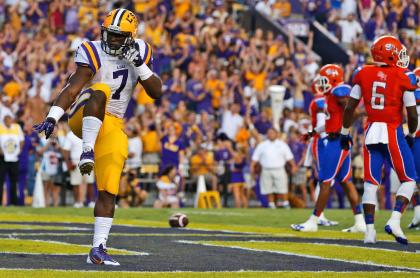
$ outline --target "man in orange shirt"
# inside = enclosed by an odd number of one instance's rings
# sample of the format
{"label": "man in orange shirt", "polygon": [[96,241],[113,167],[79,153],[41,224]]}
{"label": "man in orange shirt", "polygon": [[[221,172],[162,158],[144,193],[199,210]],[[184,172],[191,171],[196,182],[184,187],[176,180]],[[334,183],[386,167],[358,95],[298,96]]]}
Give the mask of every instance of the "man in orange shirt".
{"label": "man in orange shirt", "polygon": [[191,174],[194,181],[197,182],[199,176],[203,175],[206,181],[206,185],[211,184],[212,190],[217,191],[217,178],[215,174],[215,165],[212,153],[208,152],[205,148],[199,147],[196,154],[191,157],[190,165],[191,169]]}

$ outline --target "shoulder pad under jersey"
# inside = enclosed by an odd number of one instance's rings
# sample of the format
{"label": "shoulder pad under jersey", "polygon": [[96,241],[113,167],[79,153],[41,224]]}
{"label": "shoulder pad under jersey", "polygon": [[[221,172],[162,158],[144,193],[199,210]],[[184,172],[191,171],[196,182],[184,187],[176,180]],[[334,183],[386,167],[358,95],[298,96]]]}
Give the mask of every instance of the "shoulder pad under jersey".
{"label": "shoulder pad under jersey", "polygon": [[412,85],[416,86],[417,83],[416,76],[413,72],[409,71],[406,71],[405,74],[409,79],[411,84]]}
{"label": "shoulder pad under jersey", "polygon": [[316,105],[319,109],[324,109],[325,107],[325,99],[323,98],[319,98],[314,100]]}
{"label": "shoulder pad under jersey", "polygon": [[331,90],[331,94],[336,96],[339,97],[347,97],[349,96],[351,91],[351,87],[349,85],[345,84],[342,84],[337,86]]}

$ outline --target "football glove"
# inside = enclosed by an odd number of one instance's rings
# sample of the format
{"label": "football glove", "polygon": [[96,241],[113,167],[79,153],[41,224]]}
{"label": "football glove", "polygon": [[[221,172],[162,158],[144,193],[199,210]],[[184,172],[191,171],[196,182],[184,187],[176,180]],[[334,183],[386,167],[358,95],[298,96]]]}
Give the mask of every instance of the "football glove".
{"label": "football glove", "polygon": [[140,52],[140,48],[138,44],[139,43],[134,43],[134,45],[125,53],[124,58],[129,61],[136,67],[140,67],[144,62],[141,56]]}
{"label": "football glove", "polygon": [[341,149],[345,150],[349,150],[352,145],[353,145],[353,141],[351,135],[346,135],[340,134],[340,143]]}
{"label": "football glove", "polygon": [[408,133],[405,137],[406,140],[408,145],[409,145],[410,148],[412,148],[414,144],[415,138],[409,134]]}
{"label": "football glove", "polygon": [[47,140],[50,137],[54,130],[56,122],[54,118],[48,117],[41,123],[33,126],[34,130],[40,133],[43,131],[44,131]]}

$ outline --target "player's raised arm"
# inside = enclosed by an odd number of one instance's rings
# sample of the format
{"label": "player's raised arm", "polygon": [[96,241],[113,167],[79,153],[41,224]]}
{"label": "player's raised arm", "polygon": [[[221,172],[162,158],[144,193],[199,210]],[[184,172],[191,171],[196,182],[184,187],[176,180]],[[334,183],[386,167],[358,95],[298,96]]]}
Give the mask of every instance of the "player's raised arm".
{"label": "player's raised arm", "polygon": [[90,68],[85,66],[79,65],[74,73],[70,77],[64,87],[59,94],[49,112],[45,120],[41,123],[34,126],[35,131],[40,132],[44,131],[47,139],[53,132],[55,125],[74,101],[77,96],[83,88],[88,81],[92,78],[93,74]]}
{"label": "player's raised arm", "polygon": [[159,99],[162,95],[162,83],[159,77],[155,74],[153,72],[147,64],[148,61],[144,61],[141,55],[139,45],[136,41],[130,49],[125,56],[126,59],[132,63],[135,67],[139,80],[146,92],[151,98],[155,99]]}

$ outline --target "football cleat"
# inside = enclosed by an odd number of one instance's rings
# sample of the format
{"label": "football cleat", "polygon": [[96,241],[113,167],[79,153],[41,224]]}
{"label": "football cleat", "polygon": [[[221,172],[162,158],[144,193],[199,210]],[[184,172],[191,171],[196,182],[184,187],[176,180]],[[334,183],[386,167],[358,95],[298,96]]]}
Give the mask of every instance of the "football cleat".
{"label": "football cleat", "polygon": [[318,225],[323,226],[335,226],[339,224],[339,222],[330,220],[325,217],[322,213],[318,219]]}
{"label": "football cleat", "polygon": [[376,242],[376,230],[373,228],[369,229],[366,229],[364,241],[365,244],[375,244]]}
{"label": "football cleat", "polygon": [[414,211],[414,216],[411,222],[408,227],[410,229],[418,228],[420,225],[420,206],[415,206]]}
{"label": "football cleat", "polygon": [[349,228],[345,229],[342,230],[342,232],[360,233],[365,233],[366,231],[366,227],[365,223],[356,223],[356,224]]}
{"label": "football cleat", "polygon": [[89,148],[85,148],[82,153],[80,159],[78,166],[82,175],[88,174],[90,175],[94,167],[94,154],[93,149]]}
{"label": "football cleat", "polygon": [[90,264],[98,264],[98,265],[102,264],[106,265],[119,266],[120,264],[116,261],[108,254],[106,249],[104,249],[102,244],[100,244],[99,247],[94,247],[91,249],[89,254],[87,258],[87,263]]}
{"label": "football cleat", "polygon": [[418,230],[420,226],[420,222],[414,222],[414,218],[413,220],[408,226],[409,229],[416,229]]}
{"label": "football cleat", "polygon": [[318,228],[318,225],[314,222],[310,220],[309,220],[304,223],[300,224],[293,224],[292,223],[291,228],[296,231],[307,232],[317,232]]}
{"label": "football cleat", "polygon": [[399,221],[393,221],[389,220],[386,224],[385,229],[384,227],[385,232],[394,237],[397,242],[403,245],[408,245],[408,241],[403,232],[400,226],[400,225]]}

